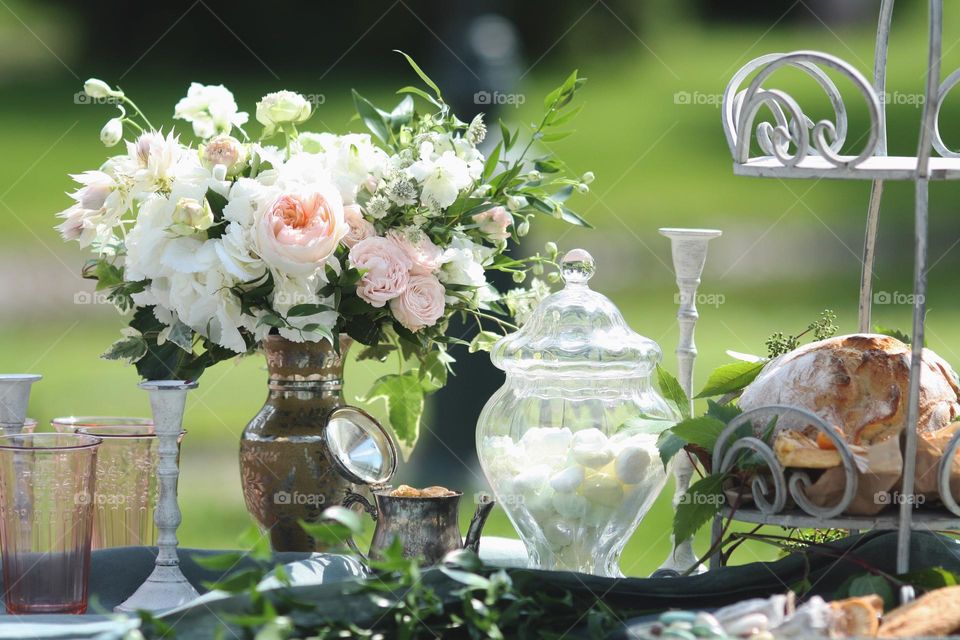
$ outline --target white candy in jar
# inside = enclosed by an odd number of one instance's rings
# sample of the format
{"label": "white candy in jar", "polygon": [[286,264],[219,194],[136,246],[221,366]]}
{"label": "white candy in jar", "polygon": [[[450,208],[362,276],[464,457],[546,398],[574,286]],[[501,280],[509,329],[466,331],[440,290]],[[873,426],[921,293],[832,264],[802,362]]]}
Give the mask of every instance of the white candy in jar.
{"label": "white candy in jar", "polygon": [[557,493],[575,493],[585,479],[585,470],[583,466],[575,465],[566,468],[554,474],[550,479],[550,485]]}
{"label": "white candy in jar", "polygon": [[585,497],[577,494],[554,493],[552,500],[552,506],[560,516],[569,519],[578,519],[584,517],[589,507],[589,502]]}
{"label": "white candy in jar", "polygon": [[572,543],[574,536],[574,532],[568,524],[559,519],[551,519],[543,523],[543,533],[548,542],[555,548],[562,548]]}
{"label": "white candy in jar", "polygon": [[652,452],[647,448],[633,444],[629,444],[618,453],[615,459],[614,466],[616,475],[620,482],[629,485],[640,483],[647,477],[651,465],[655,462],[659,465],[659,460],[655,461]]}
{"label": "white candy in jar", "polygon": [[586,467],[595,468],[603,467],[613,459],[613,455],[607,436],[598,428],[589,428],[577,432],[573,435],[570,450],[570,457],[576,462]]}
{"label": "white candy in jar", "polygon": [[561,428],[543,427],[529,429],[521,438],[520,443],[528,459],[540,461],[548,459],[565,457],[569,449],[573,435],[569,428]]}
{"label": "white candy in jar", "polygon": [[591,473],[585,480],[582,489],[582,494],[589,502],[609,507],[618,507],[621,503],[624,495],[623,488],[619,481],[611,475],[604,473]]}

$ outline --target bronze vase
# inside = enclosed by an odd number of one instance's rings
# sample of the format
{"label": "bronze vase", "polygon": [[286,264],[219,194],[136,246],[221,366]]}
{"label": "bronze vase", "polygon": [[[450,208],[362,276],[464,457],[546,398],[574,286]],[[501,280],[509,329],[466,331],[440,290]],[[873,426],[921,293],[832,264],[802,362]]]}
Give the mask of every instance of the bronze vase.
{"label": "bronze vase", "polygon": [[323,433],[331,412],[345,405],[342,393],[344,359],[353,340],[343,334],[338,354],[327,341],[296,343],[272,334],[261,343],[268,367],[268,396],[264,405],[243,431],[240,447],[240,466],[244,497],[248,511],[269,535],[273,551],[323,551],[299,524],[299,520],[317,522],[325,508],[339,504],[345,494],[359,489],[340,473],[331,461]]}

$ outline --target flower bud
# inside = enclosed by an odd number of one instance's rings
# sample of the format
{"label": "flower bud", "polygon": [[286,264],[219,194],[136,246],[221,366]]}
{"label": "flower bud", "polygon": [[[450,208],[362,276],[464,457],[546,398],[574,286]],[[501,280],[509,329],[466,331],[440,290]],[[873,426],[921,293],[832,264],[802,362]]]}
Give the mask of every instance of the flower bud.
{"label": "flower bud", "polygon": [[507,207],[512,211],[516,211],[523,208],[527,206],[528,202],[526,198],[522,196],[508,196],[507,203]]}
{"label": "flower bud", "polygon": [[197,231],[202,231],[211,227],[214,221],[213,212],[205,198],[202,202],[192,198],[183,197],[178,200],[171,217],[172,221],[171,230],[181,235],[191,235]]}
{"label": "flower bud", "polygon": [[117,117],[111,119],[105,124],[100,133],[100,140],[105,146],[110,147],[117,145],[123,137],[123,125],[122,118]]}
{"label": "flower bud", "polygon": [[228,135],[218,135],[200,147],[200,156],[201,164],[206,168],[211,170],[218,165],[225,167],[227,176],[232,176],[240,172],[245,167],[248,154],[245,146],[237,139]]}
{"label": "flower bud", "polygon": [[549,283],[554,284],[560,281],[561,275],[556,272],[552,272],[547,275],[547,279]]}
{"label": "flower bud", "polygon": [[588,185],[585,183],[579,183],[576,188],[579,193],[584,194],[588,193],[590,189]]}
{"label": "flower bud", "polygon": [[554,242],[550,241],[545,244],[545,252],[553,259],[558,253],[558,245]]}
{"label": "flower bud", "polygon": [[532,271],[534,275],[539,276],[543,274],[544,270],[543,264],[538,262],[532,265]]}
{"label": "flower bud", "polygon": [[542,174],[538,171],[530,171],[527,175],[527,180],[531,182],[538,182],[542,180]]}
{"label": "flower bud", "polygon": [[514,282],[519,284],[524,282],[526,278],[525,272],[519,271],[513,273],[512,277]]}
{"label": "flower bud", "polygon": [[581,182],[588,185],[594,181],[595,177],[594,173],[590,171],[583,173],[581,178]]}
{"label": "flower bud", "polygon": [[122,91],[114,90],[105,82],[99,79],[91,78],[84,83],[84,91],[89,97],[96,98],[119,97],[123,95]]}
{"label": "flower bud", "polygon": [[530,223],[526,220],[522,220],[516,227],[516,232],[519,237],[524,237],[529,233],[530,227]]}

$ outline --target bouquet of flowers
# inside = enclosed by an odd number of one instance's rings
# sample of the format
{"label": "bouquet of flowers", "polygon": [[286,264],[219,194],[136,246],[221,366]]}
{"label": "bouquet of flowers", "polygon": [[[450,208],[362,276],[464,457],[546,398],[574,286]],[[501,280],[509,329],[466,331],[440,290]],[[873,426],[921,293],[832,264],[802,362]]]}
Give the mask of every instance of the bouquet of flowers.
{"label": "bouquet of flowers", "polygon": [[[409,63],[431,92],[413,86],[401,89],[402,100],[390,111],[381,110],[354,91],[355,107],[370,133],[303,132],[314,107],[306,97],[288,90],[267,94],[256,105],[255,118],[263,130],[255,142],[246,131],[249,119],[225,87],[193,83],[174,109],[174,118],[191,124],[196,145],[155,127],[124,92],[94,78],[83,85],[87,96],[116,105],[120,113],[101,129],[101,142],[113,148],[132,132],[124,153],[110,157],[99,169],[72,176],[80,185],[58,228],[65,240],[75,240],[95,254],[83,270],[122,312],[131,314],[128,329],[103,357],[131,361],[144,379],[196,379],[213,363],[252,351],[265,336],[275,332],[292,341],[331,341],[343,332],[365,347],[358,357],[384,360],[395,352],[413,367],[378,380],[368,398],[384,398],[401,442],[415,437],[425,394],[444,385],[452,361],[447,348],[462,343],[481,350],[498,336],[492,329],[509,330],[550,288],[538,276],[556,260],[556,245],[525,259],[508,256],[509,241],[527,235],[533,217],[543,213],[583,227],[588,224],[564,204],[573,191],[587,192],[592,173],[570,178],[564,164],[550,154],[529,157],[543,145],[570,133],[556,130],[579,111],[568,106],[585,80],[574,73],[546,98],[544,115],[526,136],[501,124],[501,139],[486,157],[478,148],[487,131],[481,114],[467,124],[452,114],[436,84],[406,55]],[[533,272],[529,287],[499,292],[487,281],[487,270],[507,271],[520,284]],[[457,314],[474,319],[478,332],[471,342],[448,334],[448,321]],[[429,108],[419,112],[415,97]]]}

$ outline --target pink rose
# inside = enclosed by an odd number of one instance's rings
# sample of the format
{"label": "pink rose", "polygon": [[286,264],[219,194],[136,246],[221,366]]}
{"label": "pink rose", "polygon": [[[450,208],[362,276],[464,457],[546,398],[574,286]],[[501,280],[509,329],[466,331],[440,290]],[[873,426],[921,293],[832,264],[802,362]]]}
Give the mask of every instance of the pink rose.
{"label": "pink rose", "polygon": [[412,275],[406,288],[399,297],[390,300],[390,307],[394,317],[405,327],[414,332],[426,327],[433,326],[444,313],[445,305],[445,288],[434,275]]}
{"label": "pink rose", "polygon": [[411,261],[396,244],[384,237],[372,237],[360,241],[351,248],[348,258],[351,266],[365,272],[357,287],[357,295],[363,300],[375,307],[379,308],[398,296],[406,289],[410,278]]}
{"label": "pink rose", "polygon": [[259,220],[256,226],[256,240],[262,259],[271,266],[290,275],[311,275],[332,255],[341,239],[348,233],[349,228],[344,219],[342,200],[334,187],[314,190],[299,193],[288,193],[280,196]]}
{"label": "pink rose", "polygon": [[478,229],[490,239],[495,241],[506,240],[510,238],[509,228],[513,222],[512,215],[502,206],[497,206],[472,216],[474,222],[478,224]]}
{"label": "pink rose", "polygon": [[344,245],[351,248],[360,241],[376,235],[376,231],[373,225],[363,217],[361,209],[357,204],[344,206],[344,217],[349,227],[349,231],[344,237],[342,241]]}
{"label": "pink rose", "polygon": [[434,273],[439,270],[442,263],[443,252],[430,239],[427,234],[414,227],[408,227],[404,229],[394,229],[387,232],[386,236],[400,248],[412,263],[411,274],[416,275],[425,275]]}

